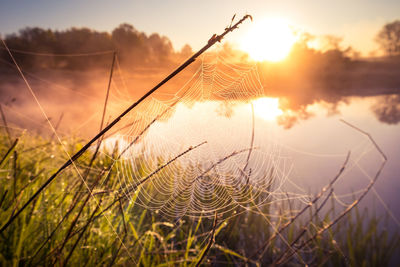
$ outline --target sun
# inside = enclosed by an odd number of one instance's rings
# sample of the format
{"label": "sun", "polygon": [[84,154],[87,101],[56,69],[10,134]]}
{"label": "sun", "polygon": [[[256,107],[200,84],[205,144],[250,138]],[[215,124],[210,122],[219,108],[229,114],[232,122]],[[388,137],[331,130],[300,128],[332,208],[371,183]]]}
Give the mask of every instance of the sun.
{"label": "sun", "polygon": [[283,114],[283,112],[279,107],[279,99],[277,98],[263,97],[262,98],[258,98],[252,101],[253,106],[255,115],[262,118],[262,119],[271,121],[277,119],[275,118]]}
{"label": "sun", "polygon": [[254,25],[243,38],[240,45],[242,50],[248,53],[253,60],[260,61],[266,61],[277,62],[286,58],[296,40],[296,38],[288,22],[281,18],[270,18],[254,22]]}

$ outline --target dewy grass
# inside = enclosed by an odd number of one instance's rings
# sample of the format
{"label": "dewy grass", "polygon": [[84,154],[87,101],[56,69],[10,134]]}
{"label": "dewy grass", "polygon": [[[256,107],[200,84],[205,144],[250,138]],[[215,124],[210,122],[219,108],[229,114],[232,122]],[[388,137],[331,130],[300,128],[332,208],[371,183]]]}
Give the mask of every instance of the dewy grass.
{"label": "dewy grass", "polygon": [[[25,209],[38,197],[40,193],[52,183],[54,179],[72,164],[75,167],[77,161],[91,146],[95,141],[100,142],[106,133],[137,106],[145,100],[162,86],[172,79],[193,62],[206,51],[216,43],[221,41],[227,34],[233,31],[248,18],[252,20],[252,15],[246,15],[232,26],[232,24],[228,27],[219,35],[214,34],[202,48],[195,53],[160,82],[140,97],[137,101],[133,103],[108,124],[106,127],[102,128],[107,104],[109,89],[110,88],[113,69],[116,54],[114,53],[107,94],[104,106],[102,120],[99,132],[76,152],[74,153],[45,181],[43,183],[31,197],[18,209],[13,214],[4,225],[1,226],[0,230],[0,234],[12,224],[22,212]],[[30,92],[36,101],[41,111],[46,118],[46,119],[54,133],[55,131],[48,117],[37,99],[35,94],[13,55],[3,39],[1,40],[9,55]],[[8,129],[5,119],[4,121],[7,130]],[[10,135],[7,131],[9,137]],[[87,187],[86,182],[85,185]]]}
{"label": "dewy grass", "polygon": [[[116,196],[112,192],[119,192],[118,171],[115,167],[105,171],[113,162],[112,158],[100,153],[94,158],[90,153],[78,161],[77,165],[82,172],[92,165],[91,171],[87,172],[86,181],[93,190],[111,192],[96,195],[97,201],[76,180],[76,175],[73,170],[67,170],[45,191],[22,214],[0,237],[0,266],[46,265],[58,264],[95,266],[100,265],[159,265],[164,266],[179,265],[183,266],[200,264],[205,265],[264,265],[273,263],[281,258],[288,264],[299,264],[303,262],[312,265],[326,264],[332,266],[342,265],[387,266],[399,250],[400,240],[398,233],[390,233],[383,228],[386,222],[377,218],[371,210],[360,211],[356,207],[330,228],[307,243],[307,249],[298,250],[295,255],[289,256],[288,244],[295,250],[316,234],[318,230],[331,223],[340,214],[330,201],[334,190],[328,190],[320,200],[301,216],[296,215],[304,208],[289,199],[276,203],[270,203],[260,206],[250,204],[233,209],[217,220],[207,217],[194,218],[185,216],[174,223],[162,214],[148,210],[138,200],[142,195],[141,186],[129,194],[129,198]],[[22,134],[17,144],[11,147],[7,135],[0,135],[0,158],[4,158],[0,171],[0,221],[5,222],[18,208],[43,182],[59,163],[64,160],[61,146],[52,141]],[[64,140],[72,152],[78,150],[83,144],[78,140]],[[261,258],[251,256],[268,241],[268,246]],[[119,200],[102,214],[96,202],[101,203],[102,208],[110,206],[115,200]],[[136,170],[140,172],[147,166],[137,166]],[[114,229],[108,224],[105,216],[112,222]],[[249,183],[248,193],[251,198],[252,189]],[[114,157],[121,153],[114,150]],[[275,180],[271,171],[270,179]],[[272,181],[270,187],[275,187]]]}

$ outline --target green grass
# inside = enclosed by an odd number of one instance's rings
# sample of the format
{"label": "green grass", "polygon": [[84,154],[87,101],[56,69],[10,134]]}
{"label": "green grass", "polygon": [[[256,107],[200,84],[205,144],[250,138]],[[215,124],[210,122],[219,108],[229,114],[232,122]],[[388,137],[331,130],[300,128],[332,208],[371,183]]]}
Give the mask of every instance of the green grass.
{"label": "green grass", "polygon": [[[109,173],[104,171],[114,160],[102,153],[95,157],[92,166],[88,169],[94,152],[90,151],[76,163],[82,178],[72,166],[58,176],[39,196],[0,236],[0,266],[65,265],[96,266],[100,265],[183,266],[196,265],[205,253],[202,265],[264,265],[273,263],[292,249],[300,248],[297,253],[284,259],[285,265],[301,265],[305,263],[312,265],[343,266],[387,266],[394,255],[399,252],[400,239],[397,233],[389,233],[384,229],[385,221],[376,217],[372,211],[354,209],[333,226],[304,245],[303,242],[309,239],[320,229],[336,217],[337,213],[333,203],[323,214],[313,206],[268,243],[264,253],[261,257],[254,253],[282,226],[289,222],[300,208],[296,203],[289,201],[259,206],[250,204],[245,207],[239,207],[218,218],[213,228],[214,218],[196,218],[184,217],[176,222],[162,215],[143,208],[136,200],[141,194],[140,188],[131,194],[131,198],[115,201],[119,197],[112,193],[89,195],[87,187],[95,191],[119,188],[116,168],[111,168]],[[0,168],[0,225],[4,224],[12,215],[44,182],[67,158],[61,145],[57,142],[25,134],[21,135],[16,146],[2,162]],[[70,138],[63,141],[70,155],[83,146],[83,140]],[[5,135],[0,135],[0,160],[11,146]],[[146,172],[145,166],[136,166],[138,174]],[[109,151],[108,155],[116,156],[118,151]],[[102,211],[114,203],[110,209]]]}

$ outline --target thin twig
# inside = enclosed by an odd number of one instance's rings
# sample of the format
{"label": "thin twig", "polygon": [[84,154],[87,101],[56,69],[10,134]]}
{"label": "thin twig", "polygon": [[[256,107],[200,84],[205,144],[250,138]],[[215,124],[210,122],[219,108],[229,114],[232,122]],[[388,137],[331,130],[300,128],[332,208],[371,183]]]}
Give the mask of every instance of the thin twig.
{"label": "thin twig", "polygon": [[[106,93],[105,101],[103,106],[103,110],[99,130],[101,131],[103,128],[104,121],[106,113],[109,95],[112,79],[113,75],[114,63],[115,65],[116,52],[113,53],[113,58],[111,66],[110,74],[107,88]],[[103,136],[98,140],[95,151],[93,154],[88,166],[88,168],[84,176],[83,177],[85,181],[86,179],[90,173],[91,169],[98,154],[101,144],[103,140],[104,136]]]}
{"label": "thin twig", "polygon": [[[87,204],[91,196],[90,192],[89,192],[86,197],[86,198],[82,204],[80,209],[75,217],[71,223],[68,230],[67,229],[67,233],[65,236],[64,241],[61,246],[61,247],[58,252],[58,253],[60,256],[62,251],[69,239],[73,229],[75,226],[79,218]],[[91,191],[94,189],[99,182],[104,173],[104,169],[98,176],[97,178],[91,187],[90,190]]]}
{"label": "thin twig", "polygon": [[[110,205],[103,209],[102,213],[103,213],[113,206],[116,203],[121,200],[125,198],[127,198],[127,194],[131,192],[150,179],[160,171],[169,165],[176,160],[192,150],[206,143],[206,141],[205,141],[193,147],[190,147],[186,150],[173,158],[166,163],[162,165],[150,174],[141,180],[136,184],[127,189],[125,190],[127,191],[122,191],[123,194],[122,194],[113,201]],[[101,216],[101,214],[95,218],[96,219],[98,218],[97,217]],[[121,188],[120,191],[122,190]]]}
{"label": "thin twig", "polygon": [[18,159],[18,154],[16,150],[14,150],[13,153],[13,187],[14,201],[16,200],[17,196],[17,179],[18,173],[17,169],[18,169],[17,163]]}
{"label": "thin twig", "polygon": [[108,266],[110,267],[114,266],[114,264],[122,247],[123,243],[123,241],[124,243],[127,236],[127,234],[125,234],[122,240],[122,241],[119,246],[115,253],[113,254],[112,259],[109,264]]}
{"label": "thin twig", "polygon": [[[55,233],[62,224],[62,223],[68,219],[69,215],[71,215],[73,210],[77,207],[80,199],[81,194],[80,189],[81,189],[83,185],[83,181],[82,180],[78,188],[78,191],[74,196],[72,200],[68,210],[61,220],[53,230],[51,233],[31,258],[31,264],[33,260],[36,257],[40,251],[51,239]],[[106,180],[110,175],[109,169],[110,170],[112,166],[111,164],[108,168],[104,168],[100,173],[99,176],[99,180],[104,174],[104,173],[108,172],[108,174]],[[113,152],[113,158],[117,151],[115,148]],[[50,254],[56,251],[55,249],[54,251],[49,253]],[[71,234],[71,238],[73,235],[75,234]],[[63,202],[62,200],[61,203]]]}
{"label": "thin twig", "polygon": [[10,144],[12,144],[12,142],[11,133],[10,133],[6,118],[2,108],[2,104],[0,104],[0,111],[3,122],[5,127],[4,127],[6,131],[8,138]]}
{"label": "thin twig", "polygon": [[8,190],[5,190],[0,200],[0,207],[1,207],[4,200],[8,192]]}
{"label": "thin twig", "polygon": [[[251,154],[253,150],[254,143],[255,129],[255,122],[254,107],[253,103],[251,103],[252,113],[252,131],[251,135],[250,148],[246,161],[246,163],[243,169],[243,172],[246,173],[246,170],[248,166]],[[247,174],[246,185],[250,184],[249,183],[251,172],[251,168],[249,171],[249,174]]]}
{"label": "thin twig", "polygon": [[[120,244],[118,248],[112,256],[112,260],[110,262],[109,267],[113,266],[115,262],[122,247],[123,242],[125,242],[125,240],[128,234],[127,225],[126,227],[125,217],[122,205],[122,201],[120,199],[119,204],[119,206],[121,213],[123,223],[124,231],[124,235],[121,243]],[[116,240],[114,242],[118,240],[116,238]]]}
{"label": "thin twig", "polygon": [[[68,160],[51,176],[47,180],[29,199],[0,229],[0,233],[2,233],[20,214],[52,181],[65,169],[78,159],[90,146],[106,133],[126,115],[133,109],[162,86],[174,77],[192,63],[202,54],[217,42],[221,41],[225,35],[237,28],[242,22],[248,18],[252,19],[250,15],[246,15],[234,25],[226,29],[222,34],[213,36],[212,38],[208,40],[207,44],[196,53],[193,55],[174,71],[170,74],[154,87],[145,94],[137,101],[130,106],[95,136],[85,145]],[[9,54],[27,84],[27,82],[23,74],[11,52],[8,48],[6,44],[3,39],[1,39]]]}
{"label": "thin twig", "polygon": [[208,244],[207,245],[207,246],[201,255],[200,259],[198,261],[195,266],[197,267],[200,266],[201,262],[203,261],[206,256],[212,245],[215,241],[215,232],[217,225],[217,212],[215,212],[214,220],[213,224],[213,228],[212,228]]}
{"label": "thin twig", "polygon": [[186,185],[177,192],[176,192],[167,200],[165,202],[161,207],[159,210],[163,209],[165,207],[170,204],[170,202],[176,199],[179,195],[186,190],[196,182],[202,178],[209,172],[217,166],[227,160],[235,156],[244,152],[248,151],[250,149],[241,149],[243,150],[235,151],[214,163],[208,168],[199,175],[191,182]]}
{"label": "thin twig", "polygon": [[105,102],[103,108],[102,117],[100,127],[100,131],[102,130],[104,122],[105,114],[106,114],[106,110],[108,102],[110,89],[112,80],[114,67],[115,63],[116,56],[116,52],[114,50],[113,56],[110,73],[107,89],[106,93]]}
{"label": "thin twig", "polygon": [[77,245],[83,236],[86,230],[92,221],[94,216],[98,210],[100,206],[101,202],[101,200],[100,198],[99,205],[96,205],[96,207],[94,211],[92,213],[89,219],[85,225],[82,230],[72,247],[70,251],[62,265],[63,266],[67,266],[67,264],[73,253]]}
{"label": "thin twig", "polygon": [[16,146],[19,140],[17,137],[14,142],[7,151],[6,153],[0,161],[0,165],[2,164],[13,150]]}
{"label": "thin twig", "polygon": [[337,181],[344,171],[350,158],[350,151],[349,151],[343,164],[341,168],[334,178],[332,179],[328,185],[323,188],[315,198],[311,201],[299,212],[293,217],[276,232],[251,256],[253,257],[257,254],[262,250],[261,254],[257,257],[259,261],[263,256],[267,250],[269,245],[271,242],[273,240],[288,227],[299,217],[308,209],[316,203],[328,189],[332,188],[332,187],[336,181]]}
{"label": "thin twig", "polygon": [[136,120],[134,121],[129,123],[125,125],[120,128],[119,128],[105,136],[104,139],[110,138],[110,137],[123,130],[127,128],[132,126],[140,121],[141,120]]}
{"label": "thin twig", "polygon": [[61,122],[64,116],[64,112],[62,112],[55,126],[54,131],[51,137],[50,136],[50,140],[54,140],[53,139],[56,135],[56,133],[58,129],[61,124]]}
{"label": "thin twig", "polygon": [[[295,249],[297,251],[301,249],[310,242],[314,240],[328,229],[329,229],[334,225],[353,209],[366,195],[374,185],[381,173],[387,161],[387,157],[381,149],[377,144],[370,134],[353,125],[348,122],[341,120],[344,123],[354,129],[367,136],[378,152],[382,157],[382,162],[374,177],[358,198],[351,204],[340,214],[333,220],[328,224],[323,227],[315,234],[310,238],[302,243],[300,246]],[[285,251],[276,261],[276,264],[284,264],[294,253]],[[286,253],[288,255],[285,257]]]}

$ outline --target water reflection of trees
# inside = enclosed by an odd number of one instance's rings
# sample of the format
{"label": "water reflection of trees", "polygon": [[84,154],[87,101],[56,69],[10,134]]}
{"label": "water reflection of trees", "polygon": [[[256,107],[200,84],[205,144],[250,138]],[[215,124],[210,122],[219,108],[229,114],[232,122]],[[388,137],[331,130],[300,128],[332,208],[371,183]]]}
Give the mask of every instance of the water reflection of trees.
{"label": "water reflection of trees", "polygon": [[[371,110],[378,120],[383,123],[388,124],[396,124],[400,123],[400,95],[393,94],[389,95],[383,95],[374,96],[374,103],[371,107]],[[307,104],[309,105],[302,106],[294,110],[282,108],[285,114],[277,118],[277,123],[283,127],[287,129],[291,128],[296,125],[299,121],[308,119],[312,118],[315,114],[307,109],[312,104]],[[329,116],[340,114],[340,110],[338,108],[339,104],[351,104],[350,100],[346,98],[333,102],[318,102],[320,108],[322,108],[320,111],[325,113],[328,117]]]}
{"label": "water reflection of trees", "polygon": [[380,122],[394,124],[400,121],[399,103],[397,94],[400,94],[400,56],[393,55],[376,58],[361,58],[354,56],[354,51],[351,47],[343,48],[337,43],[341,40],[328,38],[327,42],[334,42],[324,51],[316,50],[307,45],[314,38],[308,34],[296,43],[286,61],[278,63],[260,63],[260,71],[264,87],[268,95],[282,99],[281,107],[285,113],[277,121],[286,128],[294,126],[298,121],[308,119],[314,115],[307,108],[315,103],[323,103],[327,108],[328,115],[337,113],[338,104],[347,102],[348,97],[378,97],[384,95],[395,95],[385,97],[372,108]]}
{"label": "water reflection of trees", "polygon": [[376,103],[372,106],[372,109],[374,113],[381,122],[389,124],[396,124],[400,122],[400,95],[385,95],[387,96],[382,96],[378,98]]}
{"label": "water reflection of trees", "polygon": [[[324,103],[328,115],[337,113],[338,104],[346,101],[349,96],[382,96],[372,108],[373,112],[382,123],[396,124],[400,121],[399,93],[400,87],[400,55],[391,52],[390,56],[370,59],[361,58],[351,47],[342,47],[340,38],[326,36],[323,40],[324,46],[323,50],[316,50],[309,45],[316,37],[304,32],[293,47],[291,53],[285,61],[274,63],[259,63],[258,68],[265,95],[281,99],[281,108],[285,113],[277,121],[286,128],[290,128],[299,121],[308,119],[315,115],[306,108],[316,103]],[[111,62],[111,53],[98,55],[78,57],[44,56],[40,53],[63,54],[85,53],[116,50],[123,70],[135,75],[125,81],[128,88],[136,97],[141,95],[152,85],[157,82],[176,65],[192,53],[190,46],[185,46],[181,51],[175,51],[169,39],[158,34],[148,35],[127,24],[122,24],[110,33],[98,32],[85,28],[73,28],[62,31],[55,31],[36,28],[26,28],[15,34],[6,36],[6,40],[23,70],[46,73],[46,78],[52,77],[50,72],[59,71],[56,81],[62,85],[67,81],[75,81],[71,89],[83,93],[91,93],[94,89],[92,75],[87,79],[81,75],[101,67],[107,72]],[[16,97],[16,90],[7,89],[6,83],[13,79],[10,73],[15,73],[9,57],[4,49],[0,49],[0,69],[3,73],[0,78],[0,97],[7,98]],[[240,62],[249,60],[247,55],[225,44],[221,49],[227,62]],[[217,111],[230,117],[233,111],[228,105],[223,106]],[[177,87],[170,82],[170,87],[164,88],[164,92],[173,93]],[[255,96],[245,91],[241,96],[246,101]],[[179,78],[184,80],[191,76],[193,69],[187,69],[187,75]],[[51,93],[51,88],[43,88],[44,91]],[[394,37],[399,37],[397,31]],[[38,53],[23,53],[31,51]]]}

